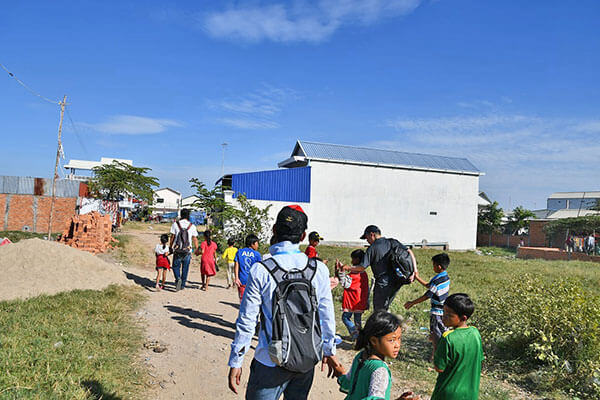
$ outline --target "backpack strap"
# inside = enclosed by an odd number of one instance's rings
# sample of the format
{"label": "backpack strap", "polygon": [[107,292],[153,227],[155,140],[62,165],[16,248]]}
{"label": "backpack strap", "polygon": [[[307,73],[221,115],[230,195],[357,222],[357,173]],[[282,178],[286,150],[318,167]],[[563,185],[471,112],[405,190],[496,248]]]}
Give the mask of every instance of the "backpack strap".
{"label": "backpack strap", "polygon": [[314,258],[309,258],[306,266],[302,271],[304,278],[311,282],[314,278],[317,272],[317,260]]}
{"label": "backpack strap", "polygon": [[282,269],[279,265],[276,260],[271,257],[263,261],[258,262],[263,265],[267,270],[273,278],[277,285],[284,280],[284,276],[286,273],[286,271]]}
{"label": "backpack strap", "polygon": [[176,221],[175,222],[177,226],[178,226],[179,230],[183,230],[182,229],[178,220]]}

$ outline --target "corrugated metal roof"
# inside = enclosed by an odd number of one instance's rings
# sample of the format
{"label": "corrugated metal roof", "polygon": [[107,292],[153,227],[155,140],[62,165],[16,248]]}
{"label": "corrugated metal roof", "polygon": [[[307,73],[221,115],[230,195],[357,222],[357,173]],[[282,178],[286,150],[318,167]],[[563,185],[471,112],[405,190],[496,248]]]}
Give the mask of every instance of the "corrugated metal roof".
{"label": "corrugated metal roof", "polygon": [[302,141],[298,141],[291,157],[298,156],[303,156],[307,159],[328,161],[347,162],[361,164],[385,166],[446,172],[475,174],[479,175],[483,173],[478,169],[468,160],[464,158],[449,157],[369,148],[335,144],[330,144]]}
{"label": "corrugated metal roof", "polygon": [[[42,188],[44,193],[39,193],[39,195],[50,196],[52,195],[52,180],[43,178],[6,176],[0,176],[0,193],[7,194],[27,194],[31,195],[35,194],[35,180],[43,181]],[[55,191],[56,197],[79,197],[79,192],[80,182],[78,181],[63,179],[56,180],[56,189]]]}
{"label": "corrugated metal roof", "polygon": [[305,202],[310,202],[310,188],[311,182],[310,167],[299,168],[272,170],[247,173],[232,174],[232,188],[235,197],[239,194],[245,194],[248,199],[274,201]]}

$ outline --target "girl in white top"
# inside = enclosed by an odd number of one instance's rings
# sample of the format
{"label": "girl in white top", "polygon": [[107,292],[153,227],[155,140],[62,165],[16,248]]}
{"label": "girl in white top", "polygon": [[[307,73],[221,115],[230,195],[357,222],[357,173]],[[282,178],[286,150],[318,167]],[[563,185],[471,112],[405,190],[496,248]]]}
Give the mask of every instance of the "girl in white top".
{"label": "girl in white top", "polygon": [[[169,253],[169,247],[167,244],[169,240],[169,236],[166,234],[162,234],[160,238],[161,243],[157,245],[155,249],[156,261],[156,270],[157,272],[155,288],[158,290],[164,289],[164,285],[166,278],[167,270],[170,269],[170,262],[168,257]],[[160,275],[162,269],[162,284],[159,284]]]}

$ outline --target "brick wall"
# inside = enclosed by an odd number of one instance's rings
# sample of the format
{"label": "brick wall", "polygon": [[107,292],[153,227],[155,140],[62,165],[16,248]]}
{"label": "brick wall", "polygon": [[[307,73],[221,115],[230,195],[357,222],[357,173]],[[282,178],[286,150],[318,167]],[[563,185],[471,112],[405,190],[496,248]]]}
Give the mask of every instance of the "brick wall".
{"label": "brick wall", "polygon": [[530,239],[526,236],[511,236],[504,234],[493,233],[490,238],[490,234],[484,233],[477,233],[477,246],[487,246],[508,247],[512,247],[516,248],[520,243],[522,237],[526,245],[529,245],[528,240]]}
{"label": "brick wall", "polygon": [[[32,231],[43,233],[47,232],[51,205],[51,197],[47,196],[43,196],[12,194],[0,194],[0,230],[13,230],[20,231],[27,227]],[[76,213],[77,198],[56,198],[54,209],[52,227],[52,232],[59,232],[63,230],[65,226]]]}
{"label": "brick wall", "polygon": [[517,250],[517,258],[530,259],[560,260],[568,260],[591,261],[600,263],[600,256],[589,256],[584,253],[569,253],[558,248],[549,248],[527,247],[522,247]]}

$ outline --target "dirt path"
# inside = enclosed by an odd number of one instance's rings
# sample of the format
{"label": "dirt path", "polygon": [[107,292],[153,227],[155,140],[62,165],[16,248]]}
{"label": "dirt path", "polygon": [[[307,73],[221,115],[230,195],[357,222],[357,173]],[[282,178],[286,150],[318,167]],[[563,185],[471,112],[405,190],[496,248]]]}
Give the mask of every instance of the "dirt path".
{"label": "dirt path", "polygon": [[[253,349],[245,356],[240,394],[236,396],[227,387],[228,360],[230,345],[235,335],[235,322],[238,312],[239,301],[236,290],[226,289],[226,282],[216,277],[207,292],[199,290],[200,274],[197,267],[192,269],[188,280],[192,287],[175,293],[172,283],[163,291],[155,292],[154,287],[155,270],[150,266],[127,267],[129,278],[148,289],[148,300],[138,313],[147,326],[147,342],[158,341],[168,347],[165,352],[157,353],[149,349],[143,349],[144,362],[150,367],[150,375],[148,380],[153,388],[147,398],[158,399],[228,399],[243,398],[248,377],[250,363],[253,357]],[[336,382],[317,370],[310,395],[310,399],[343,399],[344,395],[339,392]],[[157,233],[128,233],[141,242],[151,251],[157,241]],[[347,366],[351,361],[352,353],[338,349],[338,354]],[[257,344],[254,339],[253,347]]]}

